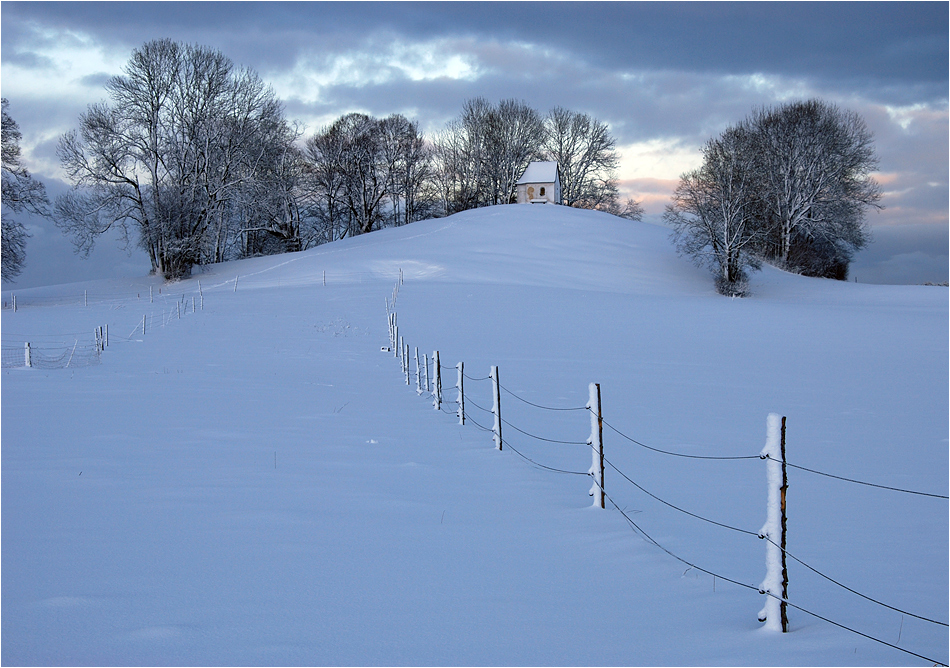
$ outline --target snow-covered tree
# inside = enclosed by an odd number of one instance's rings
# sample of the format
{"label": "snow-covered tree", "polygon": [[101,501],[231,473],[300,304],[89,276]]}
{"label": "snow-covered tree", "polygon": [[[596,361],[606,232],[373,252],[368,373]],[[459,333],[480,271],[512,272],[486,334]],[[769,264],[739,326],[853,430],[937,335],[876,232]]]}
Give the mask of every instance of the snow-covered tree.
{"label": "snow-covered tree", "polygon": [[29,171],[21,165],[21,151],[19,143],[22,135],[16,122],[8,113],[9,100],[2,98],[2,215],[2,228],[0,268],[3,280],[11,281],[21,273],[26,260],[26,244],[29,234],[23,224],[8,215],[8,211],[15,213],[28,212],[43,216],[49,216],[49,204],[44,185],[30,175]]}
{"label": "snow-covered tree", "polygon": [[748,130],[742,126],[725,131],[719,138],[708,141],[703,150],[703,163],[700,168],[684,174],[663,217],[674,228],[673,239],[679,252],[692,257],[697,264],[710,267],[715,274],[717,290],[724,295],[741,295],[746,291],[747,272],[760,266],[754,251],[763,234],[756,221],[755,175],[750,158],[751,138]]}
{"label": "snow-covered tree", "polygon": [[327,242],[348,235],[365,233],[387,224],[398,225],[414,221],[430,209],[426,205],[431,180],[430,149],[415,123],[398,114],[380,120],[358,112],[343,116],[308,139],[304,153],[304,169],[311,214]]}
{"label": "snow-covered tree", "polygon": [[465,101],[461,115],[451,122],[435,140],[436,168],[446,214],[468,209],[513,202],[516,192],[516,183],[531,162],[543,158],[544,122],[538,113],[523,102],[515,100],[503,100],[496,107],[482,97]]}
{"label": "snow-covered tree", "polygon": [[247,222],[232,218],[262,215],[259,208],[272,204],[247,195],[279,170],[296,133],[283,120],[282,104],[253,71],[236,68],[226,56],[209,48],[185,45],[166,39],[150,42],[135,50],[122,75],[113,77],[106,86],[110,102],[93,105],[80,117],[79,128],[61,137],[58,151],[63,167],[75,187],[56,202],[56,224],[73,237],[78,250],[89,252],[100,234],[115,228],[122,232],[128,242],[131,233],[150,257],[152,269],[171,279],[189,274],[193,265],[223,259],[228,242]]}
{"label": "snow-covered tree", "polygon": [[758,179],[756,193],[762,204],[763,225],[769,229],[768,241],[760,250],[761,254],[783,268],[809,275],[844,278],[853,253],[866,245],[870,239],[864,215],[867,208],[880,208],[881,190],[871,175],[877,167],[872,135],[860,115],[819,100],[785,104],[775,109],[761,109],[752,115],[749,123],[755,147],[750,156]]}
{"label": "snow-covered tree", "polygon": [[560,168],[562,197],[565,205],[574,207],[607,210],[618,206],[616,171],[619,165],[619,156],[616,150],[616,143],[606,124],[586,114],[555,107],[545,119],[546,133],[544,148],[546,159],[557,162]]}

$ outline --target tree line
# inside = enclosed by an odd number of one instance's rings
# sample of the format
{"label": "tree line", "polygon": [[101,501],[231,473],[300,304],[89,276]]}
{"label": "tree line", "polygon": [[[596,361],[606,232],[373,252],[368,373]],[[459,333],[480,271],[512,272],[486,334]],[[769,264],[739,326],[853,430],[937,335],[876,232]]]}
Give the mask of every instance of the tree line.
{"label": "tree line", "polygon": [[80,116],[78,127],[62,136],[57,155],[73,188],[54,202],[52,216],[58,227],[73,239],[78,251],[88,253],[101,235],[111,230],[147,251],[153,271],[173,280],[190,274],[194,266],[243,257],[300,250],[349,236],[482,206],[514,202],[516,182],[532,160],[548,159],[560,162],[567,204],[639,216],[638,204],[619,205],[616,185],[617,151],[606,125],[585,114],[557,108],[544,117],[522,102],[507,99],[495,105],[479,97],[465,103],[461,115],[431,140],[421,133],[418,123],[396,114],[382,119],[350,112],[305,139],[297,124],[287,121],[276,93],[251,70],[239,68],[219,51],[165,39],[149,42],[134,51],[123,72],[106,83],[107,101],[92,105]]}
{"label": "tree line", "polygon": [[759,110],[704,145],[702,167],[684,174],[663,217],[674,229],[673,238],[679,251],[712,268],[720,294],[741,295],[746,291],[749,270],[760,268],[762,260],[799,274],[845,280],[853,255],[871,241],[864,213],[870,208],[880,208],[881,189],[871,175],[878,165],[871,134],[861,117],[818,99]]}
{"label": "tree line", "polygon": [[[617,182],[619,155],[607,125],[587,114],[557,107],[544,114],[513,98],[494,104],[480,97],[465,102],[459,115],[431,137],[423,136],[418,123],[398,114],[383,118],[350,112],[305,138],[298,124],[286,120],[280,100],[253,70],[238,67],[218,50],[161,39],[136,48],[122,73],[106,83],[107,101],[89,106],[75,129],[61,137],[57,154],[73,188],[50,205],[42,186],[19,164],[19,132],[3,100],[3,204],[9,209],[47,215],[87,254],[102,234],[112,230],[147,251],[152,270],[171,280],[189,275],[195,266],[244,257],[301,250],[346,237],[474,208],[515,202],[517,180],[533,160],[558,162],[563,203],[639,220],[643,209],[636,200],[619,201]],[[683,175],[664,216],[679,251],[714,269],[718,289],[725,294],[742,294],[750,272],[764,261],[807,275],[845,278],[852,254],[870,241],[863,211],[879,205],[880,189],[870,176],[877,164],[871,136],[861,117],[818,100],[761,110],[706,143],[701,167]],[[18,275],[25,257],[26,229],[3,213],[3,276],[6,281]]]}

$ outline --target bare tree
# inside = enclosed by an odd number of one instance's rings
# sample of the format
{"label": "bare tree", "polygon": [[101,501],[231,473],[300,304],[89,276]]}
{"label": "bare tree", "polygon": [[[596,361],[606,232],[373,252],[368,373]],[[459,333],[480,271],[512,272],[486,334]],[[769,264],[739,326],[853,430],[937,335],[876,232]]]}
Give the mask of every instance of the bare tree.
{"label": "bare tree", "polygon": [[709,141],[703,148],[703,165],[698,169],[684,174],[664,215],[665,221],[673,227],[673,238],[679,253],[691,256],[698,265],[711,267],[715,275],[717,290],[724,295],[743,295],[746,290],[748,269],[755,269],[761,266],[753,251],[761,238],[761,230],[756,223],[755,176],[750,158],[751,138],[748,130],[741,126],[726,131],[721,137]]}
{"label": "bare tree", "polygon": [[616,171],[619,165],[619,156],[616,150],[616,143],[606,124],[585,114],[557,107],[550,111],[545,121],[547,133],[544,148],[548,160],[556,161],[560,168],[562,197],[565,205],[583,208],[607,208],[616,204],[617,196]]}
{"label": "bare tree", "polygon": [[489,113],[487,121],[485,167],[488,204],[506,204],[515,202],[517,181],[531,162],[542,158],[542,147],[545,135],[544,122],[539,113],[522,102],[510,99],[501,101],[498,106]]}
{"label": "bare tree", "polygon": [[309,217],[315,221],[315,235],[319,243],[330,242],[345,236],[348,230],[344,193],[346,178],[344,171],[344,157],[345,145],[341,127],[335,124],[322,130],[307,140],[304,155],[303,171],[305,188],[309,205]]}
{"label": "bare tree", "polygon": [[6,98],[2,98],[2,158],[2,205],[5,209],[0,216],[2,223],[0,270],[4,281],[11,281],[21,273],[26,260],[26,244],[29,234],[22,223],[8,216],[6,209],[14,213],[28,212],[43,216],[49,216],[49,201],[43,184],[31,176],[21,163],[21,151],[19,143],[22,135],[17,124],[7,111],[9,103]]}
{"label": "bare tree", "polygon": [[496,108],[482,97],[466,101],[459,118],[451,122],[435,141],[435,154],[439,181],[446,214],[477,207],[511,203],[516,193],[516,183],[530,162],[541,158],[544,135],[543,120],[536,111],[518,100],[502,100]]}
{"label": "bare tree", "polygon": [[604,206],[598,207],[598,210],[602,210],[613,215],[630,220],[640,221],[644,212],[643,206],[640,201],[630,198],[623,204],[619,203],[619,199],[615,199]]}
{"label": "bare tree", "polygon": [[486,205],[486,197],[484,192],[488,129],[492,107],[484,98],[478,97],[466,101],[459,117],[449,123],[445,129],[435,140],[435,150],[439,180],[444,202],[445,215]]}
{"label": "bare tree", "polygon": [[752,156],[759,179],[757,194],[764,206],[765,223],[770,231],[768,242],[760,252],[785,269],[811,275],[846,278],[848,265],[854,252],[865,246],[870,238],[864,217],[867,208],[880,208],[881,189],[871,176],[878,163],[873,146],[873,137],[860,116],[819,100],[797,102],[755,112],[749,120],[756,146]]}
{"label": "bare tree", "polygon": [[357,234],[369,233],[382,221],[381,203],[388,193],[386,188],[389,178],[384,147],[378,121],[364,114],[352,113],[344,116],[335,123],[343,137],[344,145],[342,169],[345,179],[344,196],[352,224],[351,232]]}
{"label": "bare tree", "polygon": [[397,113],[378,122],[378,130],[381,136],[385,170],[387,174],[387,196],[390,206],[390,219],[393,226],[404,225],[419,219],[418,215],[428,209],[424,205],[432,176],[431,161],[431,149],[420,132],[417,124]]}
{"label": "bare tree", "polygon": [[228,238],[246,225],[234,222],[233,216],[252,216],[256,213],[236,204],[257,179],[271,172],[296,134],[286,126],[280,101],[252,70],[238,70],[222,53],[202,47],[183,45],[166,39],[150,42],[135,50],[122,75],[111,78],[106,88],[112,104],[92,105],[80,118],[80,128],[61,137],[58,155],[75,188],[56,201],[57,224],[73,238],[78,250],[88,253],[101,233],[117,227],[128,241],[131,233],[150,257],[152,268],[170,279],[190,274],[193,264],[223,259]]}

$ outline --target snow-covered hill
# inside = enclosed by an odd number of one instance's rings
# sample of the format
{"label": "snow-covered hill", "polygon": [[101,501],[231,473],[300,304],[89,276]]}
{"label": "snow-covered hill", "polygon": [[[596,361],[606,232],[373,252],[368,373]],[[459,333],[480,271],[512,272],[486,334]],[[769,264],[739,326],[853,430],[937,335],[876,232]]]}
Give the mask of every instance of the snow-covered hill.
{"label": "snow-covered hill", "polygon": [[[754,536],[765,520],[766,464],[759,459],[769,411],[787,416],[789,463],[875,485],[948,495],[948,300],[945,288],[854,284],[799,277],[769,268],[753,276],[751,298],[730,300],[716,295],[709,275],[673,253],[664,228],[561,207],[509,206],[484,209],[337,242],[310,251],[218,265],[175,285],[140,277],[17,292],[18,309],[2,311],[4,358],[30,341],[39,356],[91,344],[95,327],[109,325],[110,340],[98,366],[2,370],[2,660],[4,664],[505,665],[924,665],[928,662],[791,608],[789,635],[765,632],[755,618],[764,600],[755,590],[765,575],[765,543]],[[789,468],[788,552],[811,567],[895,611],[854,595],[790,558],[790,603],[894,646],[946,664],[948,657],[948,500],[873,487]],[[454,411],[455,363],[464,361],[469,418],[465,427],[416,392],[389,351],[386,305],[402,272],[395,304],[400,334],[419,355],[441,352],[447,412]],[[632,522],[668,553],[635,532],[620,511],[591,507],[587,412],[541,410],[585,406],[590,382],[601,383],[605,421],[606,491]],[[489,365],[499,366],[507,448],[499,452],[481,425],[491,425]],[[630,441],[681,454],[752,459],[712,460],[663,455]],[[675,507],[733,528],[698,520],[644,493],[641,488]]]}

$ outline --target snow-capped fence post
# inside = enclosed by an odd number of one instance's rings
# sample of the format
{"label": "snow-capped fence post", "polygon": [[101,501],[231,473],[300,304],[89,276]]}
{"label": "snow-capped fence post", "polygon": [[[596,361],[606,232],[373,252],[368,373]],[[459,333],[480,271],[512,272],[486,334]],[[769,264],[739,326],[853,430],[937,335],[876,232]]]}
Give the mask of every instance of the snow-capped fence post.
{"label": "snow-capped fence post", "polygon": [[758,613],[758,620],[765,623],[767,629],[788,633],[787,602],[788,575],[786,561],[786,506],[787,472],[785,453],[786,418],[772,412],[767,419],[767,441],[759,456],[766,461],[768,489],[766,522],[758,534],[760,539],[766,539],[766,575],[758,591],[767,596],[763,609]]}
{"label": "snow-capped fence post", "polygon": [[503,447],[501,420],[501,410],[500,387],[498,368],[495,364],[490,367],[490,377],[492,381],[493,393],[493,397],[492,412],[494,417],[493,430],[494,439],[497,449],[501,451]]}
{"label": "snow-capped fence post", "polygon": [[16,295],[12,295],[12,300],[13,312],[15,313],[17,312],[17,308]]}
{"label": "snow-capped fence post", "polygon": [[409,346],[407,342],[404,346],[403,355],[403,360],[406,383],[408,387],[410,384],[410,375],[409,352]]}
{"label": "snow-capped fence post", "polygon": [[25,358],[25,365],[28,369],[32,367],[31,352],[31,347],[30,342],[25,342],[25,348],[24,352]]}
{"label": "snow-capped fence post", "polygon": [[434,397],[433,406],[435,410],[441,410],[442,396],[441,369],[439,351],[433,351],[433,367],[435,376],[434,377],[433,391]]}
{"label": "snow-capped fence post", "polygon": [[105,326],[105,346],[108,347],[109,345],[109,327],[107,323]]}
{"label": "snow-capped fence post", "polygon": [[[402,353],[403,345],[403,337],[399,335],[398,340],[398,355],[403,365],[403,371],[404,369],[404,361]],[[398,328],[397,331],[398,333]]]}
{"label": "snow-capped fence post", "polygon": [[593,479],[593,483],[589,493],[594,499],[594,507],[605,508],[604,481],[603,425],[601,405],[600,383],[589,383],[589,400],[587,406],[590,413],[591,427],[591,433],[588,442],[592,450],[592,463],[589,472]]}
{"label": "snow-capped fence post", "polygon": [[464,394],[464,363],[460,361],[457,365],[457,391],[458,389],[457,402],[458,406],[457,413],[460,425],[465,425]]}
{"label": "snow-capped fence post", "polygon": [[146,332],[147,315],[143,315],[142,328],[142,335],[144,336]]}
{"label": "snow-capped fence post", "polygon": [[422,394],[421,378],[421,371],[419,359],[419,353],[418,346],[415,346],[414,351],[415,355],[416,371],[417,394],[420,395]]}

